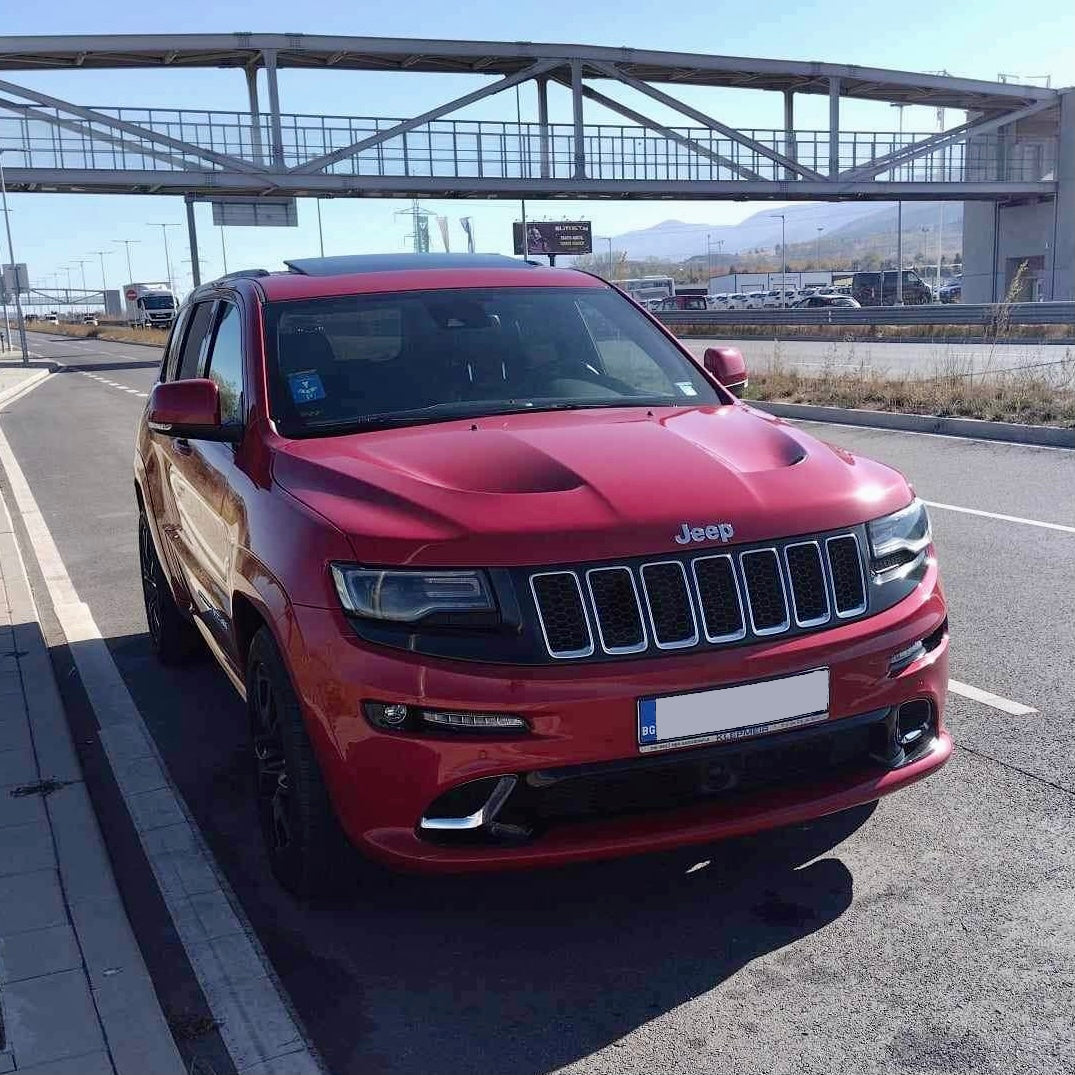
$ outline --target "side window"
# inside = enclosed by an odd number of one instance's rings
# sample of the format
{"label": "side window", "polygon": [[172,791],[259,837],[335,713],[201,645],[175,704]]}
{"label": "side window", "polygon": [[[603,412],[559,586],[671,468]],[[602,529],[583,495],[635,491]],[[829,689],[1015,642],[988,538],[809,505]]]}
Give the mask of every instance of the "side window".
{"label": "side window", "polygon": [[188,318],[189,327],[184,338],[174,379],[186,379],[199,377],[201,373],[200,360],[203,350],[203,345],[210,328],[215,301],[210,300],[196,304]]}
{"label": "side window", "polygon": [[174,379],[180,346],[189,316],[189,308],[184,308],[180,312],[169,336],[164,353],[159,379],[163,381]]}
{"label": "side window", "polygon": [[243,414],[243,358],[241,328],[241,315],[238,307],[230,302],[221,302],[220,313],[209,356],[207,376],[217,385],[219,392],[222,424],[240,424]]}

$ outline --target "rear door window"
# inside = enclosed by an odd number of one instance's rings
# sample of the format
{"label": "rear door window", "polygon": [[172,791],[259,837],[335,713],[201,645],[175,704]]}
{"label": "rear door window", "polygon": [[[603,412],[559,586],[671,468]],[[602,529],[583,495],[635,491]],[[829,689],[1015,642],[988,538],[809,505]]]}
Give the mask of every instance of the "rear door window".
{"label": "rear door window", "polygon": [[220,402],[221,420],[224,425],[241,423],[243,412],[243,360],[240,311],[236,305],[230,302],[220,302],[216,329],[208,358],[207,377],[217,385]]}

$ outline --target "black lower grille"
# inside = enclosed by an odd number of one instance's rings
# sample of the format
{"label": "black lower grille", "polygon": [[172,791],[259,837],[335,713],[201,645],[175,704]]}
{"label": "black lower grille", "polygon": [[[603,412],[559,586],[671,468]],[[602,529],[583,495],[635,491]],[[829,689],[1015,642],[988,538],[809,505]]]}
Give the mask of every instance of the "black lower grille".
{"label": "black lower grille", "polygon": [[831,572],[835,605],[837,612],[842,615],[849,615],[863,610],[866,604],[865,587],[857,540],[852,534],[828,539],[827,548]]}
{"label": "black lower grille", "polygon": [[675,809],[709,800],[728,799],[772,787],[826,779],[840,773],[879,765],[872,755],[883,752],[887,733],[884,710],[859,717],[829,722],[822,727],[780,734],[746,742],[696,749],[670,757],[529,773],[521,780],[497,819],[507,824],[535,828],[558,823]]}

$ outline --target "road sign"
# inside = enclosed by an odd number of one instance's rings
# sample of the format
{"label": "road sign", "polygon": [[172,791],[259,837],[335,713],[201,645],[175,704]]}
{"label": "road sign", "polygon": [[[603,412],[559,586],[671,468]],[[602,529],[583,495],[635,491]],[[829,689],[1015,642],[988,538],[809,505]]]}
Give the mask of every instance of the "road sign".
{"label": "road sign", "polygon": [[18,263],[13,266],[9,263],[3,266],[2,275],[3,289],[5,293],[12,293],[16,291],[24,293],[29,291],[28,271],[26,263]]}
{"label": "road sign", "polygon": [[[592,251],[591,221],[528,221],[526,225],[527,239],[525,252],[531,254],[586,254]],[[516,221],[513,226],[514,249],[516,254],[524,254],[523,235],[523,223]]]}
{"label": "road sign", "polygon": [[215,225],[238,226],[249,226],[294,227],[298,225],[296,200],[292,198],[211,198],[213,222]]}
{"label": "road sign", "polygon": [[138,298],[138,292],[133,288],[128,288],[125,292],[125,296],[127,300],[134,301]]}

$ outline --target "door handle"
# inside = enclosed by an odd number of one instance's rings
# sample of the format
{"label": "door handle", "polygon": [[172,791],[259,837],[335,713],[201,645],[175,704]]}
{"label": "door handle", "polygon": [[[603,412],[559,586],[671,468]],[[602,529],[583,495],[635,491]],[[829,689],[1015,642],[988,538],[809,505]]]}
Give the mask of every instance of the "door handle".
{"label": "door handle", "polygon": [[189,442],[186,438],[176,438],[173,443],[177,454],[185,456],[189,456],[192,452],[192,448]]}

